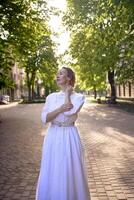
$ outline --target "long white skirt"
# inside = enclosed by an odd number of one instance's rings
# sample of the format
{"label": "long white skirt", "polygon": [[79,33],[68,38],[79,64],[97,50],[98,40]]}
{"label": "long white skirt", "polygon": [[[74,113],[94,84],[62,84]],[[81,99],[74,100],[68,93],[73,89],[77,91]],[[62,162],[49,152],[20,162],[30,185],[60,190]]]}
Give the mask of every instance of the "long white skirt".
{"label": "long white skirt", "polygon": [[75,126],[65,127],[59,127],[55,125],[51,125],[48,129],[46,136],[45,135],[42,151],[42,156],[40,172],[37,184],[36,193],[36,200],[90,200],[90,196],[88,187],[87,172],[84,162],[84,150],[80,138],[77,128]]}

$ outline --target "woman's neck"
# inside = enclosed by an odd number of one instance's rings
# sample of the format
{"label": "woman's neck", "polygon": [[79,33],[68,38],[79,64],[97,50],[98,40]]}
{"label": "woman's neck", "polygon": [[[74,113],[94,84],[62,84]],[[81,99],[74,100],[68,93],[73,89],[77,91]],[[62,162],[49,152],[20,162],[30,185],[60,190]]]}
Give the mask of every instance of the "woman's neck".
{"label": "woman's neck", "polygon": [[65,92],[67,87],[66,84],[65,86],[61,86],[60,89],[62,92]]}
{"label": "woman's neck", "polygon": [[[61,92],[63,93],[67,92],[66,91],[67,86],[65,85],[66,86],[61,86],[60,89]],[[72,94],[75,92],[73,89]]]}

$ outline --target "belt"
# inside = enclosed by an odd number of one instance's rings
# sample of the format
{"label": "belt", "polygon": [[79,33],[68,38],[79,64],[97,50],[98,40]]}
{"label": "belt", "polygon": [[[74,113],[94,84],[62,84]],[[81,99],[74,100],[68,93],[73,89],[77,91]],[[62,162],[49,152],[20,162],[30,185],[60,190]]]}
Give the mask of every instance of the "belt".
{"label": "belt", "polygon": [[53,121],[52,120],[51,125],[55,125],[59,127],[67,127],[74,126],[75,123],[73,122],[74,123],[70,122],[72,123],[62,122],[57,121]]}

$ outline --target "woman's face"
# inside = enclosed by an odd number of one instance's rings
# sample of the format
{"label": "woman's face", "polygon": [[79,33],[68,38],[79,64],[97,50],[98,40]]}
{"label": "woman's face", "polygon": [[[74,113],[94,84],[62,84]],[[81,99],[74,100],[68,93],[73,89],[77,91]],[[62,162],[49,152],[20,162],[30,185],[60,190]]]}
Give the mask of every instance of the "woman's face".
{"label": "woman's face", "polygon": [[69,82],[69,76],[68,78],[66,69],[63,68],[59,70],[56,77],[56,81],[58,86],[62,86],[68,84]]}

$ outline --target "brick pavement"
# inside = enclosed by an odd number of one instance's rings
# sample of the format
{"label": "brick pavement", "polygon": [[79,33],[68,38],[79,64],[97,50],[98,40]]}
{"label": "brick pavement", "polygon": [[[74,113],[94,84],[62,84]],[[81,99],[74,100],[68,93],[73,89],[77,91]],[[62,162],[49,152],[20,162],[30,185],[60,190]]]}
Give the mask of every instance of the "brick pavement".
{"label": "brick pavement", "polygon": [[81,117],[78,122],[78,126],[81,132],[81,138],[86,150],[86,159],[88,174],[90,193],[93,200],[134,200],[134,115],[132,115],[114,108],[103,105],[88,104],[88,105],[84,106],[84,112],[81,113]]}
{"label": "brick pavement", "polygon": [[[89,185],[91,196],[91,200],[134,200],[134,145],[134,127],[133,123],[134,119],[134,115],[129,114],[109,107],[92,104],[86,104],[83,109],[77,122],[82,142],[85,147],[85,153],[88,172]],[[43,142],[43,139],[45,132],[40,120],[40,115],[43,105],[43,104],[20,105],[12,104],[12,106],[0,106],[0,116],[2,123],[0,123],[0,196],[0,200],[35,200],[35,189],[39,170],[41,155],[41,150]]]}
{"label": "brick pavement", "polygon": [[2,108],[4,107],[0,106],[0,111],[1,119],[2,123],[0,123],[0,182],[0,200],[35,200],[35,187],[37,180],[39,169],[41,154],[41,146],[43,142],[43,135],[42,137],[43,128],[40,121],[40,114],[43,104],[19,105],[15,106],[14,103],[12,107]]}

